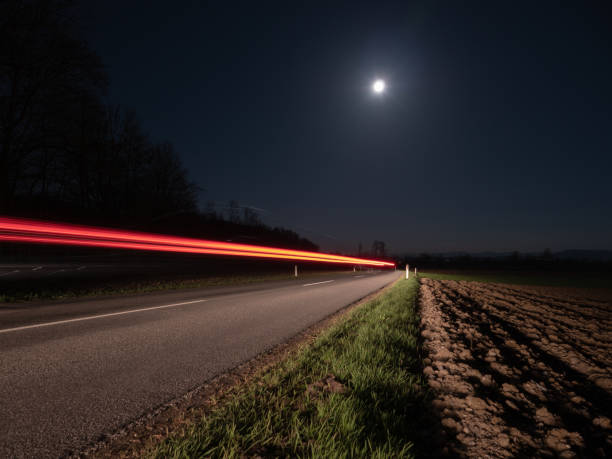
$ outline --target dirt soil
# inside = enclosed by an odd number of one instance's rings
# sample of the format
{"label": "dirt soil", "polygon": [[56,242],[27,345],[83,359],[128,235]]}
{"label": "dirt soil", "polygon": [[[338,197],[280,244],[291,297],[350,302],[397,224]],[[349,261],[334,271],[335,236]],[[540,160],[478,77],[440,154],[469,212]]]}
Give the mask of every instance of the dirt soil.
{"label": "dirt soil", "polygon": [[612,294],[581,289],[522,286],[470,282],[423,279],[421,285],[422,332],[426,354],[424,371],[434,395],[433,405],[444,429],[446,454],[472,458],[545,457],[612,457]]}

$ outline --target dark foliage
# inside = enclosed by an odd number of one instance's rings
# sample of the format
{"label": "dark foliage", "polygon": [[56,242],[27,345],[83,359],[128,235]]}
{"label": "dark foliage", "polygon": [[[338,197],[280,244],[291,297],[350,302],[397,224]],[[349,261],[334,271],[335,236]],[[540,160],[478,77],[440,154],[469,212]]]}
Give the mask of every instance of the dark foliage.
{"label": "dark foliage", "polygon": [[609,257],[611,253],[606,257],[598,251],[567,251],[554,253],[547,249],[540,253],[530,253],[522,254],[517,252],[494,254],[432,254],[422,253],[418,255],[397,257],[398,266],[403,266],[407,263],[411,266],[416,266],[423,270],[431,269],[436,270],[491,270],[573,272],[581,271],[604,272],[612,272],[612,261]]}
{"label": "dark foliage", "polygon": [[144,132],[135,114],[104,103],[103,98],[108,79],[101,60],[78,35],[71,13],[71,2],[59,0],[8,0],[0,2],[0,214],[174,233],[198,237],[218,238],[316,250],[315,245],[290,231],[262,225],[256,212],[232,202],[228,218],[213,213],[199,214],[197,207],[197,187],[190,181],[171,143],[153,143]]}
{"label": "dark foliage", "polygon": [[153,144],[144,133],[135,115],[103,104],[101,97],[107,84],[107,76],[99,57],[79,38],[70,15],[70,3],[63,1],[35,1],[14,0],[2,2],[0,13],[0,212],[48,218],[110,218],[121,223],[136,223],[176,209],[195,210],[195,187],[189,181],[171,144]]}
{"label": "dark foliage", "polygon": [[231,212],[228,219],[221,213],[214,212],[173,214],[158,219],[146,227],[148,231],[163,233],[173,233],[191,237],[204,237],[212,239],[257,245],[266,245],[312,251],[318,251],[318,246],[309,240],[290,230],[278,227],[271,228],[261,222],[257,213],[252,209],[241,207],[233,200],[236,209],[242,209],[242,211]]}

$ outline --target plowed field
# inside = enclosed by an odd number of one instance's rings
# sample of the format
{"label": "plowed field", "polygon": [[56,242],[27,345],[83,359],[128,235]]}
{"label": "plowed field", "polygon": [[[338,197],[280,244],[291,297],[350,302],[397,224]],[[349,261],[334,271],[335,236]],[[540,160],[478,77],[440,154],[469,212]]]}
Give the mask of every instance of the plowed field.
{"label": "plowed field", "polygon": [[435,397],[433,404],[443,426],[444,444],[449,454],[478,458],[535,457],[612,457],[612,296],[609,292],[579,289],[522,286],[422,279],[420,294],[423,338],[426,354],[424,371]]}

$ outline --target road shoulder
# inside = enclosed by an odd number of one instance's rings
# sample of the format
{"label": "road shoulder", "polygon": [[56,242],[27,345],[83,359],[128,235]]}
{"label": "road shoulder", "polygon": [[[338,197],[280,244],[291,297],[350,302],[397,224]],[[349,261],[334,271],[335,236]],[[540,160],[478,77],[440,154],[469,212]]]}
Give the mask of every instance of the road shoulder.
{"label": "road shoulder", "polygon": [[340,322],[351,311],[387,292],[400,278],[354,302],[304,330],[287,341],[269,350],[210,380],[186,394],[152,410],[117,431],[106,433],[96,444],[90,445],[76,454],[76,456],[97,457],[138,457],[174,433],[181,431],[199,420],[214,407],[232,397],[238,389],[284,360],[297,353],[303,348],[311,344],[324,332],[335,324]]}

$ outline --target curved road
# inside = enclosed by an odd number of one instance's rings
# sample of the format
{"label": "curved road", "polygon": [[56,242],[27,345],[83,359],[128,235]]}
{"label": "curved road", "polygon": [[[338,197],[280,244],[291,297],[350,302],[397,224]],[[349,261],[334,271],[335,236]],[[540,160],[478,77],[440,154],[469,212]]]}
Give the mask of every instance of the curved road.
{"label": "curved road", "polygon": [[74,452],[159,405],[181,396],[215,376],[286,340],[345,306],[362,298],[395,280],[401,274],[393,272],[337,274],[278,282],[267,282],[249,286],[200,289],[43,305],[0,305],[0,457],[56,457]]}

